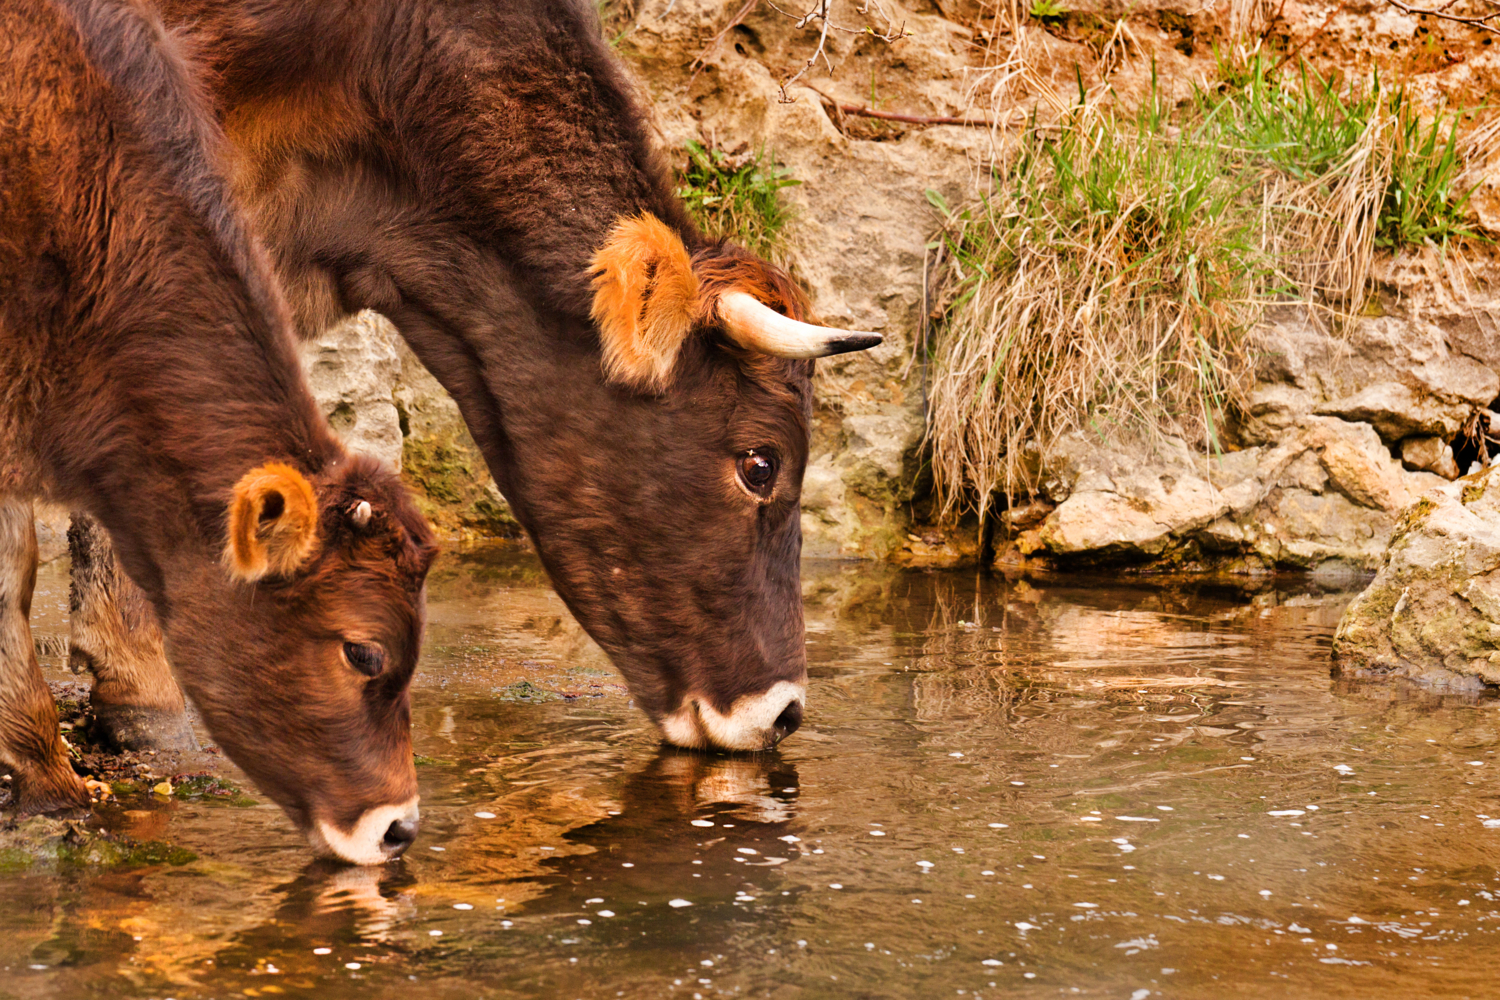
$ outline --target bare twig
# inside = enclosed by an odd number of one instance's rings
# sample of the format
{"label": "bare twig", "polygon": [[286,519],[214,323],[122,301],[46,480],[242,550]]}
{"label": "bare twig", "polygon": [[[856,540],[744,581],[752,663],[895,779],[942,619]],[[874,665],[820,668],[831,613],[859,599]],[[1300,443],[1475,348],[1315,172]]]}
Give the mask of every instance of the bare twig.
{"label": "bare twig", "polygon": [[760,0],[747,0],[726,26],[714,36],[694,60],[691,65],[693,71],[689,81],[689,88],[706,64],[707,59],[717,47],[726,35],[745,20],[758,4]]}
{"label": "bare twig", "polygon": [[[789,79],[780,85],[780,103],[792,103],[794,99],[788,96],[787,88],[810,70],[820,55],[827,59],[825,48],[830,23],[828,17],[831,0],[817,0],[817,6],[797,22],[795,26],[799,30],[805,27],[812,18],[817,17],[821,19],[822,25],[817,47],[801,69]],[[830,62],[830,74],[832,69]]]}
{"label": "bare twig", "polygon": [[842,103],[820,89],[808,85],[835,109],[839,114],[860,116],[896,122],[923,125],[954,125],[992,128],[996,123],[988,119],[978,119],[943,116],[924,116],[882,111],[863,106]]}
{"label": "bare twig", "polygon": [[[1430,16],[1455,23],[1463,24],[1477,29],[1500,35],[1500,27],[1492,22],[1500,15],[1500,11],[1493,11],[1487,14],[1468,16],[1447,13],[1448,9],[1454,6],[1455,0],[1436,8],[1427,8],[1413,6],[1399,0],[1385,0],[1388,4],[1408,14]],[[1489,4],[1492,8],[1496,6],[1493,2]]]}
{"label": "bare twig", "polygon": [[1282,56],[1266,73],[1267,77],[1271,77],[1285,65],[1302,51],[1304,47],[1320,36],[1335,16],[1344,11],[1348,5],[1348,0],[1345,0],[1328,13],[1316,29]]}
{"label": "bare twig", "polygon": [[[847,28],[835,22],[830,22],[829,31],[853,35],[866,35],[888,43],[898,41],[908,37],[911,33],[906,31],[904,21],[900,29],[882,32],[869,27],[857,28]],[[767,0],[767,5],[780,14],[802,25],[805,20],[804,16],[784,9],[771,0]],[[868,14],[867,6],[856,8],[857,12],[863,15]],[[813,16],[817,13],[816,8],[809,16]],[[886,16],[882,7],[880,11],[882,16]]]}

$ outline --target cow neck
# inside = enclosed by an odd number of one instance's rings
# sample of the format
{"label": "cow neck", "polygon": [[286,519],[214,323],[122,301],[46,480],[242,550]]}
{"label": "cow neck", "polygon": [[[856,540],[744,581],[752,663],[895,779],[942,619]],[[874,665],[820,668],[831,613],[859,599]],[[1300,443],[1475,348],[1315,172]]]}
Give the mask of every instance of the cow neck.
{"label": "cow neck", "polygon": [[296,0],[238,3],[217,0],[156,0],[168,20],[187,31],[207,64],[233,151],[235,186],[271,245],[304,334],[361,305],[389,311],[408,289],[401,276],[372,265],[370,243],[401,230],[428,270],[459,266],[467,243],[501,257],[539,307],[586,320],[591,298],[587,265],[618,220],[648,211],[677,229],[691,249],[704,243],[673,192],[670,174],[652,148],[646,112],[602,38],[590,6],[577,0],[374,0],[356,5],[311,4]]}
{"label": "cow neck", "polygon": [[209,64],[234,161],[235,186],[271,250],[305,336],[347,313],[372,307],[394,320],[417,355],[456,400],[501,487],[509,497],[513,458],[507,420],[521,419],[546,378],[573,394],[605,393],[592,321],[589,262],[619,219],[649,211],[677,229],[691,248],[703,242],[672,192],[668,173],[653,153],[642,111],[591,18],[557,0],[516,0],[510,3],[419,0],[342,5],[158,0],[169,21],[184,26]]}
{"label": "cow neck", "polygon": [[63,255],[75,306],[56,328],[49,418],[40,422],[39,443],[48,460],[49,486],[63,500],[96,512],[115,538],[133,574],[154,597],[162,597],[164,575],[179,549],[222,545],[222,519],[231,485],[249,469],[270,459],[288,460],[315,475],[342,455],[305,387],[290,335],[289,316],[261,253],[251,239],[215,163],[216,127],[188,66],[142,22],[115,5],[86,0],[65,0],[93,66],[108,80],[122,123],[119,152],[93,163],[76,196],[90,207],[89,226]]}

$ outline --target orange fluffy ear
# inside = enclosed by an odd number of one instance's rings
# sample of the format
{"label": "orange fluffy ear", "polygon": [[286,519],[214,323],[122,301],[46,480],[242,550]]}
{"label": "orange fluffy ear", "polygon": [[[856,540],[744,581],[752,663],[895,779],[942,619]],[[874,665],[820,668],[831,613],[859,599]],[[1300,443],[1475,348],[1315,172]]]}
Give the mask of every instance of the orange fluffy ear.
{"label": "orange fluffy ear", "polygon": [[646,391],[660,391],[669,383],[676,358],[698,314],[698,281],[692,269],[690,256],[679,235],[654,215],[647,213],[618,222],[592,261],[594,296],[592,315],[600,330],[605,375],[626,385]]}
{"label": "orange fluffy ear", "polygon": [[228,542],[225,553],[225,563],[231,575],[242,581],[253,582],[268,576],[288,576],[297,571],[317,550],[318,505],[312,486],[299,471],[283,463],[271,462],[249,471],[234,486],[229,507]]}

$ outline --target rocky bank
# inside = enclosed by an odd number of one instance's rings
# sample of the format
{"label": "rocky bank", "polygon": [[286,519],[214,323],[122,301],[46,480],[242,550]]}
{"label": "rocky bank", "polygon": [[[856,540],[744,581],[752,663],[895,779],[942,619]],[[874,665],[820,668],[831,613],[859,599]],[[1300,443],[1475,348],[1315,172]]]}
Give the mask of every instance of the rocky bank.
{"label": "rocky bank", "polygon": [[1178,445],[1108,446],[1075,438],[1065,442],[1037,503],[1021,513],[1014,540],[1001,548],[1001,562],[1020,566],[1037,559],[1060,567],[1109,561],[1189,569],[1215,568],[1254,572],[1275,569],[1376,570],[1402,512],[1426,493],[1482,463],[1478,439],[1489,429],[1500,388],[1500,301],[1454,288],[1433,255],[1383,268],[1377,292],[1363,316],[1338,333],[1330,332],[1313,313],[1299,308],[1276,309],[1255,334],[1259,365],[1246,412],[1228,428],[1228,451],[1213,456]]}
{"label": "rocky bank", "polygon": [[[796,211],[783,261],[806,288],[823,323],[882,331],[881,348],[818,363],[814,448],[802,495],[806,553],[938,566],[993,557],[1006,566],[1056,568],[1106,563],[1189,569],[1376,569],[1403,507],[1469,468],[1500,391],[1500,298],[1488,296],[1489,267],[1426,255],[1382,263],[1366,314],[1336,332],[1316,313],[1289,307],[1272,313],[1255,333],[1260,362],[1247,407],[1212,456],[1172,441],[1129,447],[1078,438],[1061,443],[1038,498],[1017,498],[992,526],[930,524],[922,464],[926,373],[922,346],[944,304],[929,245],[943,223],[928,193],[960,206],[980,196],[993,153],[1033,111],[1070,100],[1078,85],[1130,99],[1156,74],[1169,92],[1182,93],[1213,68],[1213,49],[1261,37],[1325,68],[1398,74],[1421,100],[1480,104],[1500,76],[1500,56],[1472,29],[1424,22],[1379,2],[1205,5],[1171,0],[1129,6],[1093,0],[1012,21],[981,0],[832,5],[834,29],[804,76],[782,89],[818,50],[818,22],[802,25],[770,5],[716,0],[630,0],[603,6],[603,26],[654,110],[663,156],[682,163],[688,139],[734,152],[761,150],[800,182],[782,193]],[[458,540],[518,532],[453,404],[381,317],[365,313],[321,335],[304,350],[310,381],[332,422],[351,442],[402,468],[442,533]],[[1476,158],[1471,175],[1479,223],[1500,229],[1500,165]],[[919,118],[989,116],[991,128],[876,120],[843,113],[844,105],[870,106]],[[57,551],[55,511],[43,519],[44,547]]]}
{"label": "rocky bank", "polygon": [[1335,638],[1335,659],[1342,673],[1358,676],[1400,674],[1446,689],[1477,690],[1484,684],[1500,684],[1500,470],[1493,467],[1431,491],[1401,515],[1373,583],[1347,608]]}

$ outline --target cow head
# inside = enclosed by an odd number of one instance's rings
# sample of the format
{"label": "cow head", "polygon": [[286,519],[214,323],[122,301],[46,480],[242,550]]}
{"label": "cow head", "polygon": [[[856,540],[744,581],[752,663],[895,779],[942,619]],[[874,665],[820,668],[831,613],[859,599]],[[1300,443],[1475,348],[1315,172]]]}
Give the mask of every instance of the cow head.
{"label": "cow head", "polygon": [[[808,457],[812,358],[874,346],[881,337],[802,323],[803,300],[785,274],[729,244],[710,244],[690,253],[677,231],[648,214],[619,220],[592,258],[594,332],[552,356],[511,365],[539,371],[525,393],[507,387],[503,461],[492,462],[520,519],[530,529],[555,585],[581,623],[612,657],[635,698],[673,744],[693,748],[768,750],[797,728],[802,718],[806,673],[799,577],[801,484]],[[567,342],[561,331],[547,342]]]}
{"label": "cow head", "polygon": [[[273,254],[305,331],[364,307],[384,313],[453,398],[516,517],[531,535],[559,594],[623,673],[638,704],[682,747],[754,750],[772,747],[800,723],[806,676],[799,576],[801,483],[809,452],[812,358],[874,346],[880,337],[807,325],[802,298],[785,274],[741,250],[698,236],[653,146],[648,115],[585,5],[537,0],[396,5],[221,4],[161,0],[214,57],[216,91],[236,160],[235,183]],[[301,39],[316,36],[327,43],[313,60]]]}
{"label": "cow head", "polygon": [[215,739],[267,795],[283,807],[320,852],[359,864],[378,863],[397,857],[413,840],[417,826],[417,792],[409,729],[408,685],[417,659],[424,621],[424,578],[435,551],[431,533],[395,476],[369,459],[350,458],[309,477],[288,465],[272,462],[246,472],[233,489],[227,512],[227,539],[220,564],[206,563],[183,585],[172,588],[164,628],[170,659]]}

